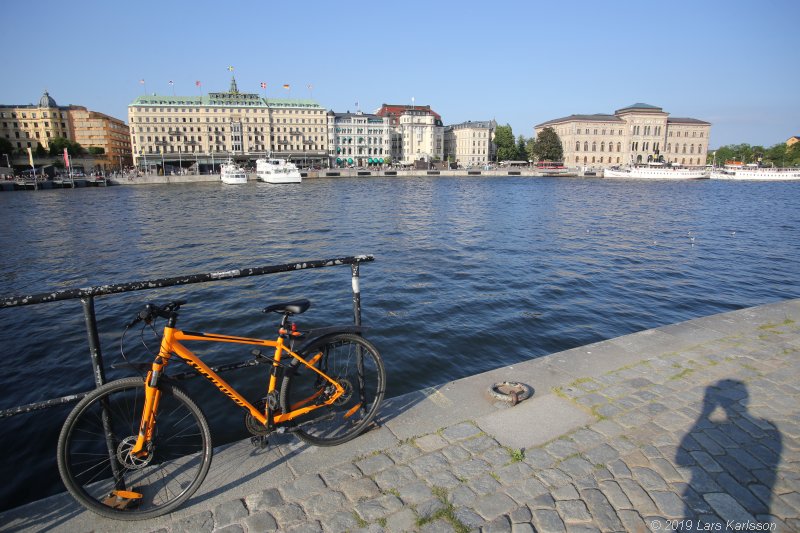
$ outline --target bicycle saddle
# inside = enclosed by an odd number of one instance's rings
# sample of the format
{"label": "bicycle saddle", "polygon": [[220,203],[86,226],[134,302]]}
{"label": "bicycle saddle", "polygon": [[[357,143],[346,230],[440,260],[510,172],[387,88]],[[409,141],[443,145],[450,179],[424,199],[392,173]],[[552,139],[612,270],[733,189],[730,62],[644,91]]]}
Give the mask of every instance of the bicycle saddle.
{"label": "bicycle saddle", "polygon": [[275,312],[281,314],[285,314],[289,315],[300,314],[306,311],[310,307],[311,303],[308,299],[300,299],[292,301],[274,304],[267,307],[263,310],[264,313]]}

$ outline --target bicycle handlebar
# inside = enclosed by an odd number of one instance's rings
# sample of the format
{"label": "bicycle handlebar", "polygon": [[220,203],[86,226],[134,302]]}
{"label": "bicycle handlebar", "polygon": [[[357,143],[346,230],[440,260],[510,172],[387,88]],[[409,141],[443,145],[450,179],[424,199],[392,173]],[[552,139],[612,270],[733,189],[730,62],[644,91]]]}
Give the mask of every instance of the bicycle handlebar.
{"label": "bicycle handlebar", "polygon": [[142,321],[149,325],[156,317],[169,318],[180,309],[181,306],[187,303],[185,300],[177,300],[165,304],[161,306],[151,303],[146,304],[145,306],[127,326],[129,328]]}

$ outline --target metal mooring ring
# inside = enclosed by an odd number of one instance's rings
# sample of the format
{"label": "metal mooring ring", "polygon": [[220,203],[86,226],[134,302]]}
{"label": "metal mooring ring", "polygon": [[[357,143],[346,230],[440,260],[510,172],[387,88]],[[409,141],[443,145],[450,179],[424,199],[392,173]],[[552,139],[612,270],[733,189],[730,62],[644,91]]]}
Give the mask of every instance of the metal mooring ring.
{"label": "metal mooring ring", "polygon": [[518,382],[505,381],[493,384],[488,391],[491,399],[511,403],[512,406],[530,397],[534,390],[528,385]]}

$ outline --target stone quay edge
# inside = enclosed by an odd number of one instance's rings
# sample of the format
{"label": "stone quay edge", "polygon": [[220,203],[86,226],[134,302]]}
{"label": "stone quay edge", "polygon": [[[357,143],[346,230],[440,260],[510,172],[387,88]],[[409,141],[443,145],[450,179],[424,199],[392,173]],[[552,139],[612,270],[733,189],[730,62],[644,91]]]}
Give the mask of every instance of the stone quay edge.
{"label": "stone quay edge", "polygon": [[[0,513],[1,531],[316,532],[474,531],[483,532],[732,531],[736,530],[799,531],[800,519],[800,298],[706,317],[644,331],[533,359],[387,400],[375,428],[343,446],[312,448],[287,435],[275,436],[266,450],[255,450],[247,440],[218,447],[209,475],[201,489],[180,509],[167,516],[140,522],[110,521],[84,510],[65,493]],[[533,386],[535,395],[515,406],[487,399],[490,385],[509,379]]]}

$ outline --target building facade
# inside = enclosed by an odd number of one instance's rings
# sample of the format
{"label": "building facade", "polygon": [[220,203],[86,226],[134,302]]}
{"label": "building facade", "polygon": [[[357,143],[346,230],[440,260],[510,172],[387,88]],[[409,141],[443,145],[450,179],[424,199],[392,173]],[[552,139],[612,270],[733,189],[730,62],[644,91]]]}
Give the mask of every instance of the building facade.
{"label": "building facade", "polygon": [[266,154],[290,160],[302,166],[323,165],[327,163],[327,111],[314,100],[262,98],[259,94],[239,92],[234,77],[228,92],[209,93],[201,96],[140,96],[128,106],[132,150],[136,165],[142,165],[146,159],[152,164],[189,166],[193,163],[209,165],[216,160],[232,157],[239,160],[253,160]]}
{"label": "building facade", "polygon": [[535,126],[535,135],[548,126],[557,133],[562,144],[565,165],[603,168],[657,161],[686,166],[702,166],[706,164],[711,124],[695,118],[673,118],[661,108],[647,104],[638,103],[618,110],[613,114],[574,115],[545,122]]}
{"label": "building facade", "polygon": [[444,158],[464,168],[485,165],[494,160],[496,149],[494,141],[494,134],[496,127],[496,121],[470,121],[445,127],[444,132]]}
{"label": "building facade", "polygon": [[110,116],[83,108],[73,106],[69,111],[70,138],[84,147],[95,147],[102,148],[111,167],[121,168],[132,164],[130,134],[128,126],[122,121]]}
{"label": "building facade", "polygon": [[380,166],[392,163],[392,129],[389,118],[361,112],[351,113],[335,113],[331,111],[328,115],[328,154],[331,167],[368,166]]}
{"label": "building facade", "polygon": [[0,135],[8,140],[19,154],[23,154],[29,148],[35,150],[40,145],[47,151],[50,147],[50,142],[56,138],[65,138],[78,143],[84,148],[103,148],[105,155],[94,157],[98,165],[113,168],[130,164],[131,147],[128,126],[121,120],[77,105],[59,106],[46,90],[36,105],[0,105]]}
{"label": "building facade", "polygon": [[440,115],[427,106],[415,106],[383,104],[375,115],[388,118],[395,136],[392,143],[392,159],[404,165],[411,165],[418,161],[432,162],[444,160],[444,128]]}

